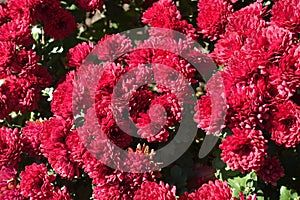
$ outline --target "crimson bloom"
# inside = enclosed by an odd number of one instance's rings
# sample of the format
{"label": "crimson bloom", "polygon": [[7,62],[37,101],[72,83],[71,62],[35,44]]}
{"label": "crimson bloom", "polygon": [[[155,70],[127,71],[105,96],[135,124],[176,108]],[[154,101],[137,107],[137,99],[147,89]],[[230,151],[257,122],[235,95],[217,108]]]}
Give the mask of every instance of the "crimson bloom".
{"label": "crimson bloom", "polygon": [[91,51],[92,50],[94,46],[93,43],[89,42],[90,43],[83,42],[70,49],[67,55],[66,60],[67,58],[67,64],[65,64],[69,67],[76,67],[76,68],[80,67],[80,66]]}
{"label": "crimson bloom", "polygon": [[199,13],[197,19],[197,23],[200,34],[201,33],[207,38],[214,40],[218,39],[225,31],[225,27],[228,21],[228,17],[233,11],[233,9],[231,3],[225,0],[199,0],[198,3],[198,11]]}
{"label": "crimson bloom", "polygon": [[244,173],[246,171],[258,170],[263,165],[264,159],[267,154],[266,152],[267,148],[266,141],[263,136],[261,131],[257,130],[245,129],[241,129],[235,128],[231,131],[233,131],[233,135],[226,137],[226,139],[222,141],[222,143],[219,147],[222,151],[221,155],[221,159],[233,170],[240,170]]}
{"label": "crimson bloom", "polygon": [[[183,20],[181,15],[179,11],[175,5],[171,0],[158,0],[160,1],[156,2],[149,8],[143,13],[143,15],[142,19],[143,23],[148,24],[152,27],[154,27],[170,29],[181,32],[192,38],[196,39],[198,36],[195,32],[195,28],[185,20]],[[163,33],[159,31],[158,36],[165,33]]]}
{"label": "crimson bloom", "polygon": [[77,164],[71,161],[69,157],[70,157],[70,153],[68,148],[66,144],[66,137],[70,134],[70,130],[72,125],[72,121],[64,119],[60,117],[54,117],[50,119],[43,122],[43,129],[40,136],[41,142],[41,152],[48,160],[53,169],[61,176],[64,178],[73,179],[74,175],[79,173],[78,170]]}
{"label": "crimson bloom", "polygon": [[22,131],[21,139],[23,143],[23,151],[31,156],[35,156],[40,157],[41,155],[40,146],[41,142],[40,137],[41,131],[42,133],[43,126],[42,122],[38,121],[33,122],[29,121],[26,124],[26,126],[22,128],[21,133]]}
{"label": "crimson bloom", "polygon": [[175,195],[176,189],[176,187],[175,186],[171,187],[167,184],[165,184],[162,182],[159,183],[159,184],[155,182],[146,182],[142,184],[140,189],[135,192],[134,196],[134,200],[146,200],[150,199],[163,200],[175,200],[176,198],[176,193]]}
{"label": "crimson bloom", "polygon": [[232,190],[228,187],[228,183],[227,182],[223,182],[219,180],[215,180],[213,183],[213,181],[209,181],[207,184],[203,184],[199,189],[192,193],[182,195],[180,199],[183,200],[201,200],[205,199],[216,200],[228,200],[232,199]]}
{"label": "crimson bloom", "polygon": [[299,33],[300,31],[300,21],[299,17],[300,13],[300,2],[297,0],[278,0],[272,7],[271,14],[272,12],[271,22],[279,26],[290,30],[295,33]]}
{"label": "crimson bloom", "polygon": [[18,129],[13,129],[5,127],[1,127],[0,130],[0,169],[4,166],[16,166],[20,160],[20,155],[22,147],[22,145]]}
{"label": "crimson bloom", "polygon": [[45,165],[43,164],[37,165],[39,164],[34,163],[34,164],[25,167],[25,170],[21,172],[20,177],[21,178],[20,185],[21,193],[24,197],[28,198],[41,199],[50,198],[52,195],[53,190],[54,192],[54,187],[52,183],[55,179],[55,175],[48,175],[48,171]]}
{"label": "crimson bloom", "polygon": [[55,40],[59,39],[63,39],[74,33],[77,27],[77,25],[74,16],[68,11],[62,8],[59,8],[58,10],[54,12],[56,14],[51,17],[51,19],[49,16],[49,18],[45,24],[44,29],[46,34],[53,37]]}
{"label": "crimson bloom", "polygon": [[271,184],[274,186],[276,186],[279,179],[285,175],[284,170],[284,169],[281,165],[279,159],[275,156],[271,157],[269,157],[265,159],[264,163],[261,167],[257,172],[258,176],[266,182]]}
{"label": "crimson bloom", "polygon": [[299,106],[294,103],[290,100],[283,103],[279,104],[275,106],[275,110],[272,114],[272,125],[270,128],[271,135],[271,139],[278,145],[282,145],[287,148],[293,147],[293,148],[297,147],[295,146],[300,143],[300,126],[299,122],[300,118],[300,110]]}

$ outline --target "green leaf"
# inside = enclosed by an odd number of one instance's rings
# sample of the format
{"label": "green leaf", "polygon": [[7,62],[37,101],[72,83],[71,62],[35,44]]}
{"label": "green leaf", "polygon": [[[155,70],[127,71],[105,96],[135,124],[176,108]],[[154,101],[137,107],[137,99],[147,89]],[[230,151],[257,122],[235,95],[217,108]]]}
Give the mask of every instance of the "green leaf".
{"label": "green leaf", "polygon": [[36,25],[32,27],[31,30],[32,37],[37,43],[39,40],[40,36],[42,33],[42,28],[37,25]]}
{"label": "green leaf", "polygon": [[0,79],[0,87],[5,83],[5,79]]}
{"label": "green leaf", "polygon": [[256,199],[259,200],[264,200],[264,194],[262,190],[258,190],[256,193]]}
{"label": "green leaf", "polygon": [[294,190],[289,189],[285,186],[281,186],[280,191],[280,200],[298,200],[300,197]]}
{"label": "green leaf", "polygon": [[78,10],[79,8],[74,4],[70,5],[72,6],[67,7],[68,10]]}
{"label": "green leaf", "polygon": [[42,96],[44,96],[48,97],[47,101],[51,101],[52,99],[52,97],[54,89],[53,87],[49,88],[45,88],[43,91],[42,89]]}
{"label": "green leaf", "polygon": [[235,177],[231,179],[228,179],[228,182],[231,187],[233,190],[233,196],[237,197],[239,196],[239,192],[243,192],[247,196],[251,194],[255,191],[255,185],[257,181],[257,176],[255,172],[250,172],[252,173],[248,173],[246,176],[240,177]]}

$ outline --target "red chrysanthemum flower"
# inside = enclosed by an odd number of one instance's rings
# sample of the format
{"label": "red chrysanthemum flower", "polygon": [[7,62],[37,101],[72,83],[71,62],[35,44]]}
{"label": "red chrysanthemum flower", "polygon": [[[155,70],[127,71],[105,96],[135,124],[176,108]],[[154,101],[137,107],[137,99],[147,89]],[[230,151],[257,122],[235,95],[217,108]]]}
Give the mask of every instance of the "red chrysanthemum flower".
{"label": "red chrysanthemum flower", "polygon": [[[236,51],[225,55],[225,59],[219,52],[214,52],[219,54],[221,62],[227,62],[224,68],[224,80],[227,99],[229,107],[227,117],[230,127],[235,127],[238,125],[242,127],[250,128],[259,125],[262,127],[268,121],[270,116],[269,112],[270,106],[266,104],[266,99],[272,99],[272,96],[290,96],[292,92],[288,88],[293,86],[295,91],[297,80],[297,75],[289,70],[278,68],[274,63],[284,56],[286,51],[291,48],[292,35],[289,31],[273,26],[264,27],[255,25],[254,28],[251,26],[238,34],[242,35],[246,33],[243,46],[238,46]],[[278,90],[279,95],[273,94]],[[238,30],[239,26],[236,28],[230,27]],[[285,65],[290,62],[284,62]]]}
{"label": "red chrysanthemum flower", "polygon": [[164,141],[165,143],[168,139],[169,135],[168,129],[169,126],[174,126],[177,121],[178,123],[181,119],[181,107],[176,100],[176,96],[171,94],[163,94],[163,95],[155,97],[151,102],[149,106],[149,110],[145,113],[140,112],[137,122],[138,134],[143,138],[147,138],[148,142],[152,142],[156,141],[160,142]]}
{"label": "red chrysanthemum flower", "polygon": [[226,139],[222,141],[222,143],[219,147],[222,151],[221,155],[221,159],[233,170],[240,170],[244,173],[246,171],[258,170],[263,165],[264,159],[267,154],[266,152],[267,148],[266,141],[263,136],[261,131],[257,130],[245,129],[239,129],[235,128],[231,131],[233,131],[233,135],[226,137]]}
{"label": "red chrysanthemum flower", "polygon": [[9,68],[6,69],[7,73],[12,74],[9,78],[6,76],[5,81],[9,82],[14,83],[14,87],[15,89],[11,91],[15,97],[14,98],[18,100],[18,104],[12,109],[15,111],[20,111],[23,113],[26,111],[31,111],[38,107],[37,103],[40,97],[40,91],[51,84],[52,80],[51,76],[45,67],[41,67],[43,66],[38,65],[38,58],[33,51],[27,51],[23,49],[17,52],[14,58],[12,63]]}
{"label": "red chrysanthemum flower", "polygon": [[[184,101],[189,99],[191,94],[190,89],[190,84],[196,83],[196,69],[192,67],[190,63],[184,60],[173,54],[167,54],[169,53],[164,54],[163,51],[159,53],[154,55],[151,59],[155,62],[150,64],[153,69],[154,79],[156,83],[157,91],[161,93],[165,92],[166,93],[170,93],[174,94],[180,103],[184,102]],[[165,60],[163,57],[165,54]],[[192,55],[192,59],[194,58]],[[163,53],[160,55],[158,54]]]}
{"label": "red chrysanthemum flower", "polygon": [[41,20],[42,22],[45,18],[49,18],[49,15],[54,11],[60,7],[60,2],[57,0],[30,0],[26,1],[14,0],[9,0],[8,3],[8,8],[9,6],[11,16],[21,16],[28,15],[30,19],[30,24],[35,24],[37,20]]}
{"label": "red chrysanthemum flower", "polygon": [[271,123],[272,125],[270,128],[271,135],[271,139],[278,145],[282,145],[287,148],[291,147],[295,148],[298,143],[299,145],[300,141],[300,107],[294,103],[290,100],[286,101],[286,102],[275,105],[275,109],[272,113]]}
{"label": "red chrysanthemum flower", "polygon": [[22,145],[19,134],[18,129],[12,129],[5,127],[1,127],[0,130],[0,168],[3,166],[16,166],[18,163],[20,159],[20,155],[22,147]]}
{"label": "red chrysanthemum flower", "polygon": [[272,11],[271,23],[273,23],[281,27],[288,29],[293,32],[295,33],[299,33],[300,31],[300,2],[297,0],[278,0],[272,7],[271,13]]}
{"label": "red chrysanthemum flower", "polygon": [[134,200],[147,200],[151,199],[160,200],[176,200],[176,188],[175,186],[171,187],[167,184],[165,184],[162,182],[159,183],[159,184],[155,182],[146,182],[141,185],[141,188],[134,193]]}
{"label": "red chrysanthemum flower", "polygon": [[[95,186],[93,192],[93,199],[98,200],[109,200],[114,198],[118,199],[119,198],[120,200],[121,192],[117,186],[110,185],[109,187],[105,187],[105,183],[100,186]],[[129,200],[130,198],[123,197],[122,199],[127,200],[127,199]]]}
{"label": "red chrysanthemum flower", "polygon": [[93,43],[91,42],[88,43],[84,42],[83,42],[70,49],[67,55],[66,60],[67,58],[67,62],[66,66],[71,67],[79,68],[85,59],[94,47]]}
{"label": "red chrysanthemum flower", "polygon": [[231,14],[228,19],[228,23],[226,27],[226,32],[228,33],[232,32],[236,32],[242,36],[244,38],[250,37],[255,35],[260,29],[266,25],[266,23],[263,19],[263,18],[266,14],[267,9],[263,7],[261,3],[255,2]]}
{"label": "red chrysanthemum flower", "polygon": [[243,45],[243,38],[236,32],[227,32],[226,34],[219,39],[215,45],[214,51],[210,54],[219,64],[227,64],[228,61],[234,56],[235,52],[240,50]]}
{"label": "red chrysanthemum flower", "polygon": [[282,58],[279,63],[280,64],[280,68],[286,70],[290,69],[291,70],[297,75],[299,75],[300,65],[300,44],[298,43],[294,45],[288,50],[290,51],[285,52],[285,54]]}
{"label": "red chrysanthemum flower", "polygon": [[[280,27],[272,26],[262,27],[251,30],[251,34],[247,36],[242,38],[243,42],[243,46],[238,47],[235,51],[224,52],[229,54],[224,56],[222,55],[220,56],[221,62],[226,61],[225,69],[230,69],[232,73],[236,73],[232,76],[239,78],[241,80],[241,75],[246,76],[255,71],[259,71],[259,69],[262,73],[266,73],[266,70],[262,71],[265,68],[276,62],[291,48],[292,42],[292,33]],[[218,55],[214,54],[222,52],[215,52],[212,56],[218,59]],[[230,59],[227,57],[231,55]],[[250,29],[245,29],[248,31]],[[265,76],[266,74],[261,74]],[[241,35],[244,33],[240,33]],[[224,47],[225,49],[228,47]]]}
{"label": "red chrysanthemum flower", "polygon": [[70,157],[69,149],[66,144],[66,139],[70,131],[72,125],[72,121],[66,120],[62,118],[57,116],[43,122],[43,129],[40,137],[41,139],[41,151],[48,160],[53,169],[63,178],[73,179],[74,175],[79,173],[78,169],[77,164],[72,162],[69,157]]}
{"label": "red chrysanthemum flower", "polygon": [[61,5],[59,0],[31,0],[29,1],[28,2],[28,6],[31,12],[31,13],[33,20],[33,22],[34,24],[36,20],[42,21],[40,22],[47,23],[55,14],[53,13],[58,13],[60,10]]}
{"label": "red chrysanthemum flower", "polygon": [[258,176],[266,182],[271,184],[274,186],[276,186],[279,179],[285,175],[284,172],[284,170],[280,163],[279,159],[277,157],[273,156],[273,157],[266,158],[263,165],[261,167],[257,172]]}
{"label": "red chrysanthemum flower", "polygon": [[287,52],[292,45],[292,33],[286,30],[287,29],[280,28],[276,26],[269,26],[265,28],[264,27],[261,31],[257,31],[254,37],[250,37],[245,40],[245,43],[241,50],[241,54],[238,56],[243,57],[243,56],[248,57],[249,55],[249,59],[245,59],[246,61],[254,63],[256,65],[264,66],[271,62],[275,62],[279,60],[285,52]]}
{"label": "red chrysanthemum flower", "polygon": [[30,19],[30,23],[31,21],[32,23],[29,3],[30,1],[11,0],[10,0],[8,1],[7,2],[7,6],[9,10],[9,14],[12,16],[16,16],[19,17],[24,16],[28,16]]}
{"label": "red chrysanthemum flower", "polygon": [[231,14],[228,18],[228,23],[226,27],[226,32],[220,36],[220,40],[215,44],[215,48],[211,56],[216,59],[218,63],[222,64],[226,64],[233,58],[239,60],[244,55],[237,55],[246,41],[247,38],[256,37],[260,37],[262,34],[258,34],[259,30],[266,26],[266,22],[263,19],[263,15],[264,17],[267,9],[263,8],[261,3],[254,3],[242,9]]}
{"label": "red chrysanthemum flower", "polygon": [[199,0],[198,3],[198,11],[197,24],[199,29],[200,30],[198,31],[204,35],[204,37],[214,40],[218,39],[225,31],[225,27],[228,21],[228,17],[233,11],[232,5],[226,0]]}
{"label": "red chrysanthemum flower", "polygon": [[19,77],[27,77],[31,75],[30,73],[34,72],[34,69],[39,67],[38,63],[39,59],[39,58],[33,50],[29,50],[21,49],[18,51],[12,51],[13,55],[13,59],[9,66],[6,69],[6,74],[11,75],[9,74],[15,75]]}
{"label": "red chrysanthemum flower", "polygon": [[104,2],[103,0],[76,0],[77,5],[82,9],[85,11],[89,12],[93,11],[98,10],[102,11],[103,10],[103,6]]}
{"label": "red chrysanthemum flower", "polygon": [[23,151],[31,156],[35,157],[35,156],[39,157],[41,156],[40,145],[41,144],[40,139],[40,135],[42,131],[43,126],[42,122],[38,121],[33,122],[29,121],[28,121],[25,127],[22,128],[21,133],[22,131],[21,139],[23,143]]}
{"label": "red chrysanthemum flower", "polygon": [[25,167],[25,170],[20,173],[20,179],[21,177],[20,185],[21,193],[25,198],[38,199],[46,199],[52,197],[52,194],[54,190],[54,187],[52,183],[55,179],[55,175],[49,175],[48,172],[47,167],[43,164],[37,165],[39,164],[34,163],[34,164]]}
{"label": "red chrysanthemum flower", "polygon": [[45,23],[44,30],[47,35],[54,37],[55,40],[59,39],[63,39],[74,33],[77,27],[77,25],[74,16],[68,11],[62,8],[59,8]]}
{"label": "red chrysanthemum flower", "polygon": [[228,183],[227,182],[223,182],[219,180],[215,180],[214,182],[210,181],[206,184],[203,184],[199,189],[192,193],[183,195],[180,199],[183,200],[202,200],[206,199],[213,200],[231,200],[232,198],[232,190],[228,187]]}
{"label": "red chrysanthemum flower", "polygon": [[[192,38],[197,39],[198,35],[195,33],[196,31],[191,24],[190,24],[185,20],[181,20],[182,17],[180,13],[172,0],[158,0],[160,1],[154,3],[151,8],[147,9],[143,14],[143,15],[142,19],[143,23],[148,24],[152,27],[154,27],[170,29],[181,32]],[[158,36],[165,33],[159,31]],[[153,35],[156,32],[152,32]]]}
{"label": "red chrysanthemum flower", "polygon": [[[29,77],[32,75],[36,76],[42,80],[37,80],[39,84],[43,85],[41,86],[43,87],[48,86],[49,83],[52,82],[51,75],[45,71],[47,71],[47,70],[39,64],[39,57],[34,50],[27,50],[24,48],[18,48],[21,50],[17,51],[11,66],[10,73],[19,77]],[[42,83],[45,82],[47,83]]]}
{"label": "red chrysanthemum flower", "polygon": [[46,199],[53,200],[71,200],[70,196],[67,191],[66,186],[61,189],[53,185],[53,181],[56,179],[56,175],[49,175],[47,167],[43,164],[39,164],[33,163],[33,164],[29,166],[25,166],[25,170],[20,173],[20,177],[21,179],[19,188],[20,186],[21,193],[23,197],[22,199],[26,198],[42,200]]}
{"label": "red chrysanthemum flower", "polygon": [[280,68],[277,66],[271,66],[268,70],[269,78],[267,88],[267,90],[264,96],[267,101],[273,104],[278,103],[282,103],[285,101],[289,100],[293,95],[296,90],[297,83],[298,84],[299,84],[297,79],[293,79],[297,77],[295,77],[295,73],[292,74],[292,76],[288,76],[294,71],[290,69],[285,70]]}
{"label": "red chrysanthemum flower", "polygon": [[4,167],[0,168],[0,191],[1,191],[0,195],[0,199],[3,200],[12,200],[10,199],[17,200],[22,200],[24,199],[20,193],[19,185],[18,185],[16,176],[17,172],[17,170],[13,168],[2,166]]}
{"label": "red chrysanthemum flower", "polygon": [[[121,112],[126,110],[126,105],[129,107],[130,113],[134,120],[133,122],[138,124],[136,126],[138,129],[138,134],[150,142],[159,141],[167,141],[169,134],[167,130],[169,126],[173,126],[181,120],[181,108],[176,96],[172,94],[167,90],[159,86],[158,94],[152,94],[152,98],[149,88],[145,87],[141,88],[136,92],[133,92],[138,85],[140,84],[150,83],[150,80],[152,72],[149,68],[145,68],[143,64],[136,67],[134,66],[124,69],[123,72],[118,68],[122,74],[130,74],[128,78],[122,79],[118,82],[118,87],[113,89],[112,87],[119,78],[119,76],[115,71],[112,75],[117,77],[109,81],[115,81],[109,84],[104,82],[104,80],[100,80],[101,84],[105,83],[98,92],[99,96],[95,96],[100,100],[96,105],[103,107],[102,109],[108,109],[113,110],[107,106],[109,106],[109,101],[113,101],[114,115],[117,122],[125,124],[122,128],[128,130],[130,123],[123,120],[130,120]],[[131,89],[133,93],[133,96],[137,96],[137,93],[140,92],[144,95],[147,94],[145,97],[145,102],[133,102],[138,99],[131,99]],[[110,114],[107,112],[103,112],[102,110],[101,114]],[[114,90],[115,90],[113,95],[109,94]],[[102,77],[109,77],[110,75],[106,75]],[[106,127],[101,124],[102,129]],[[100,95],[105,95],[101,99]],[[106,98],[110,96],[111,100]],[[142,109],[140,111],[136,108]],[[135,82],[136,79],[139,82]],[[146,93],[147,89],[149,93]],[[101,120],[103,121],[102,117],[101,115]],[[106,73],[105,69],[104,73]],[[133,74],[129,73],[133,72]]]}
{"label": "red chrysanthemum flower", "polygon": [[27,16],[23,16],[14,19],[0,26],[0,33],[1,31],[0,37],[0,41],[10,41],[15,43],[18,45],[24,46],[26,47],[32,44],[33,44],[33,40],[31,36],[30,23],[30,21]]}
{"label": "red chrysanthemum flower", "polygon": [[[149,158],[151,159],[151,151],[149,155],[148,152],[149,148],[147,148],[138,146],[135,152],[129,149],[129,155],[133,153],[133,155],[123,159],[120,163],[120,167],[127,171],[129,170],[133,172],[123,172],[119,170],[112,170],[105,175],[103,179],[98,179],[99,182],[96,185],[93,192],[93,198],[99,200],[109,200],[114,198],[118,199],[129,200],[134,198],[134,194],[137,190],[141,188],[141,185],[145,182],[152,182],[156,181],[156,178],[160,176],[159,172],[151,170],[151,166],[147,166],[149,167],[149,172],[141,173],[133,173],[135,170],[139,170],[139,168],[146,168],[145,163],[149,163],[143,159],[144,158],[150,156]],[[125,163],[135,163],[136,169],[127,167],[129,166]],[[136,155],[143,155],[140,157]],[[150,163],[151,164],[155,165],[155,163]]]}
{"label": "red chrysanthemum flower", "polygon": [[295,95],[296,91],[300,86],[300,45],[292,47],[287,53],[286,51],[285,55],[279,60],[279,66],[275,65],[268,69],[269,78],[268,91],[266,94],[266,98],[273,104],[282,103],[290,99],[295,100]]}
{"label": "red chrysanthemum flower", "polygon": [[[113,168],[122,169],[126,172],[127,171],[135,171],[139,172],[144,169],[144,171],[150,171],[157,168],[155,163],[150,159],[154,156],[151,151],[149,155],[144,153],[149,152],[149,148],[143,147],[138,146],[136,153],[133,153],[133,150],[127,150],[131,153],[125,155],[116,148],[111,143],[105,134],[104,134],[99,126],[97,118],[92,116],[91,110],[89,110],[85,116],[85,122],[82,127],[77,128],[78,135],[74,131],[69,135],[67,139],[67,145],[70,146],[71,156],[71,160],[73,159],[80,162],[84,170],[90,177],[93,181],[93,183],[97,185],[102,182],[105,177],[112,174],[114,170],[107,167],[102,163],[104,163]],[[132,163],[135,163],[135,167],[132,167]]]}
{"label": "red chrysanthemum flower", "polygon": [[224,84],[224,88],[226,93],[226,102],[228,105],[227,109],[226,122],[228,126],[233,128],[235,127],[252,128],[258,126],[262,126],[268,119],[270,114],[269,113],[270,105],[265,102],[263,97],[265,96],[267,89],[267,85],[266,68],[263,66],[255,66],[254,64],[241,60],[240,64],[231,65],[226,69],[222,73],[223,80]]}
{"label": "red chrysanthemum flower", "polygon": [[[92,183],[95,184],[97,184],[101,182],[105,177],[108,173],[111,173],[111,169],[109,168],[96,158],[96,156],[91,153],[89,149],[88,151],[85,147],[84,150],[85,151],[79,152],[82,154],[78,154],[78,150],[76,156],[77,158],[78,156],[81,162],[81,159],[83,164],[82,166],[84,170],[84,172],[88,174],[88,176],[92,179]],[[107,154],[104,155],[108,155],[109,151]],[[84,148],[79,149],[80,150]],[[70,154],[73,155],[75,154]]]}
{"label": "red chrysanthemum flower", "polygon": [[106,62],[108,61],[118,63],[124,60],[125,55],[127,55],[132,49],[132,41],[125,35],[118,34],[115,34],[111,35],[106,35],[102,38],[99,40],[97,44],[93,50],[93,52],[100,62]]}

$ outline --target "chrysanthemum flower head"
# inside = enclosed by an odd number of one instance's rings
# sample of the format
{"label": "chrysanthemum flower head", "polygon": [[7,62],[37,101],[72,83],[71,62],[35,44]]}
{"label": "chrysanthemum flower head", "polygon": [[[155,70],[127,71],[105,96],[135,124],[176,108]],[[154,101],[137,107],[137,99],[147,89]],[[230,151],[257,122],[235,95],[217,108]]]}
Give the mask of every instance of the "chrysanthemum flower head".
{"label": "chrysanthemum flower head", "polygon": [[257,130],[249,129],[240,129],[236,128],[231,131],[233,131],[233,135],[227,136],[225,140],[223,140],[221,145],[219,146],[222,151],[221,155],[221,159],[233,170],[241,170],[241,172],[256,170],[260,169],[263,164],[266,154],[267,147],[266,142],[267,142],[263,136],[261,131]]}

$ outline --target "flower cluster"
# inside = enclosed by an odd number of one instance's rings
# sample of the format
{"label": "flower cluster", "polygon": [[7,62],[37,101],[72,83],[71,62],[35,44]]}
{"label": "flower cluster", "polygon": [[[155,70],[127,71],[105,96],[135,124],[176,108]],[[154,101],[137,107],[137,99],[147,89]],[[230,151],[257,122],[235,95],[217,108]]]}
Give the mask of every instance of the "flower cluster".
{"label": "flower cluster", "polygon": [[[179,31],[195,39],[199,36],[194,32],[196,32],[195,28],[185,20],[183,20],[181,15],[174,3],[170,0],[161,0],[153,4],[153,6],[143,13],[143,18],[142,16],[143,23],[148,24],[152,27],[165,28],[171,29],[177,31]],[[158,35],[160,34],[162,33],[158,33]]]}
{"label": "flower cluster", "polygon": [[67,194],[65,189],[60,190],[58,187],[54,187],[52,183],[55,179],[55,175],[49,175],[46,166],[42,164],[40,165],[39,165],[35,163],[33,164],[25,167],[25,169],[20,175],[21,180],[20,183],[20,190],[23,197],[33,199],[51,199],[55,200],[62,199],[66,200],[70,199],[70,197],[68,193]]}
{"label": "flower cluster", "polygon": [[[10,30],[14,32],[19,29],[19,26],[23,28],[18,31],[20,32],[13,33],[13,37],[17,37],[19,33],[19,37],[24,36],[30,39],[30,25],[34,25],[39,22],[44,24],[44,30],[46,34],[57,39],[62,39],[68,36],[74,32],[77,26],[74,18],[69,11],[61,7],[60,1],[56,0],[47,1],[41,0],[32,0],[26,1],[12,0],[7,2],[7,6],[9,11],[9,15],[13,18],[11,22],[10,20],[6,25],[11,28]],[[15,21],[15,16],[17,16],[17,21]],[[8,32],[7,35],[11,35]],[[9,24],[15,24],[13,25]]]}
{"label": "flower cluster", "polygon": [[[299,6],[299,1],[276,1],[270,10],[259,2],[253,3],[237,11],[233,10],[234,3],[227,1],[218,1],[214,4],[209,1],[199,1],[198,5],[199,11],[205,9],[205,12],[199,12],[198,23],[201,33],[213,40],[217,39],[214,50],[210,55],[221,65],[227,105],[226,126],[232,129],[232,135],[226,137],[220,146],[222,159],[232,170],[249,171],[257,171],[259,176],[268,183],[276,184],[276,180],[284,175],[283,169],[275,155],[266,152],[271,140],[278,145],[287,148],[295,147],[300,143],[299,120],[299,103],[297,99],[297,91],[299,87],[299,45],[298,34],[299,22],[298,18]],[[195,120],[200,128],[207,131],[211,120],[210,115],[212,106],[217,102],[211,102],[208,90],[208,95],[202,96],[196,109]],[[211,14],[217,4],[220,8],[217,14]],[[215,20],[210,20],[212,16]]]}
{"label": "flower cluster", "polygon": [[264,138],[261,131],[248,129],[241,130],[236,128],[232,130],[234,135],[229,136],[224,140],[220,146],[222,152],[221,156],[224,162],[226,162],[231,169],[235,170],[239,169],[243,172],[246,171],[258,170],[263,162],[266,155],[266,148],[267,150],[266,142],[267,142]]}
{"label": "flower cluster", "polygon": [[61,7],[59,0],[47,1],[34,0],[26,1],[11,0],[4,4],[0,3],[0,9],[1,13],[0,18],[0,45],[1,49],[0,55],[1,63],[0,61],[1,95],[1,110],[0,119],[6,118],[13,111],[23,113],[27,111],[32,111],[37,109],[40,96],[41,90],[50,85],[52,79],[46,68],[39,64],[40,58],[33,50],[28,50],[34,42],[31,35],[31,26],[41,23],[44,25],[45,34],[58,39],[62,39],[68,36],[74,32],[77,26],[74,18],[69,11]]}
{"label": "flower cluster", "polygon": [[199,189],[192,193],[188,194],[184,194],[181,198],[181,199],[186,200],[193,200],[212,199],[216,200],[223,199],[231,199],[232,197],[232,190],[228,187],[228,183],[227,182],[223,182],[219,180],[214,181],[216,182],[209,181],[209,183],[205,184],[202,185]]}
{"label": "flower cluster", "polygon": [[176,198],[176,188],[174,187],[172,188],[168,185],[166,185],[162,182],[159,183],[159,184],[155,182],[146,182],[144,183],[143,183],[140,189],[135,192],[134,200],[145,200],[149,199],[166,200],[175,200]]}
{"label": "flower cluster", "polygon": [[[134,12],[141,11],[141,22],[150,27],[149,36],[138,41],[122,34],[108,34],[121,24],[114,22],[114,18],[102,20],[110,13],[115,2],[107,2],[107,6],[103,0],[78,0],[70,2],[62,2],[58,0],[10,0],[0,4],[0,200],[46,199],[55,200],[83,199],[92,198],[96,200],[142,200],[146,199],[163,200],[238,200],[256,200],[256,194],[251,189],[241,186],[238,192],[229,176],[217,176],[224,171],[237,170],[241,177],[248,173],[257,175],[259,186],[277,187],[285,173],[287,163],[296,155],[300,144],[300,2],[296,0],[279,0],[269,3],[233,0],[197,0],[198,15],[180,13],[175,0],[143,1]],[[198,127],[197,138],[184,156],[164,169],[156,156],[161,147],[172,143],[184,119],[186,108],[194,109],[192,123]],[[202,140],[203,131],[208,134],[216,134],[223,139],[206,160],[200,161],[194,154]],[[118,2],[118,8],[128,16],[134,15],[126,10],[139,2],[126,0]],[[203,72],[208,73],[209,60],[220,67],[209,80],[195,65],[201,65]],[[207,45],[209,59],[198,56],[203,52],[195,46],[194,40]],[[95,38],[95,29],[109,24],[103,31],[101,39]],[[93,17],[89,25],[76,12]],[[34,28],[40,29],[41,38],[33,37]],[[189,95],[190,90],[202,91],[196,94]],[[49,98],[41,98],[42,90]],[[78,41],[84,37],[91,42]],[[199,97],[193,105],[191,98]],[[293,176],[287,179],[299,181]],[[152,6],[145,10],[140,7],[146,6]],[[184,134],[191,134],[186,128]],[[82,194],[85,189],[89,196]]]}

